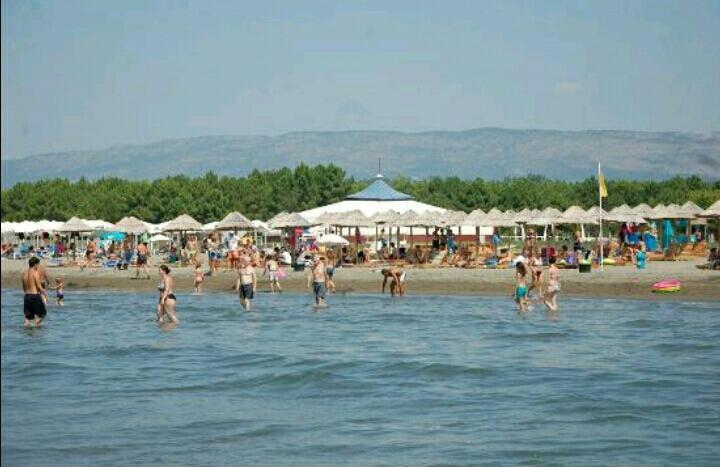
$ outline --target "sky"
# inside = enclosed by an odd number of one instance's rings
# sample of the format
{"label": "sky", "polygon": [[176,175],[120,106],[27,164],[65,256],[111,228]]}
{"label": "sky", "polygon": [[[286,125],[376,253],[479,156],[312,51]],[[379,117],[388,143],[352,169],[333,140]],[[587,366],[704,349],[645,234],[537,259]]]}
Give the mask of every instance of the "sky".
{"label": "sky", "polygon": [[275,135],[295,131],[380,130],[417,131],[489,127],[575,130],[605,129],[707,133],[720,130],[720,1],[613,1],[379,1],[375,2],[297,1],[2,0],[1,4],[1,157],[12,158],[53,151],[88,149],[206,135]]}

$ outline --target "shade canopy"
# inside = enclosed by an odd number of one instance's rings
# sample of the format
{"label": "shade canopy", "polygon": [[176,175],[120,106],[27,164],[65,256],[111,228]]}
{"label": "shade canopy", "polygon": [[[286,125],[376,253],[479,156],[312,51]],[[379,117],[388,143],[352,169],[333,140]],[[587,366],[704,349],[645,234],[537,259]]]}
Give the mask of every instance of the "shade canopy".
{"label": "shade canopy", "polygon": [[350,242],[342,236],[334,234],[326,234],[321,236],[317,240],[318,244],[326,246],[346,246],[350,244]]}
{"label": "shade canopy", "polygon": [[708,218],[713,218],[720,219],[720,200],[718,200],[705,210],[697,216],[699,217]]}
{"label": "shade canopy", "polygon": [[639,224],[643,224],[647,223],[646,219],[641,216],[642,215],[631,213],[614,213],[610,212],[603,220],[608,222],[629,223]]}
{"label": "shade canopy", "polygon": [[373,223],[378,224],[393,224],[397,222],[401,215],[400,213],[394,210],[389,210],[387,211],[379,212],[372,216],[370,219]]}
{"label": "shade canopy", "polygon": [[128,234],[142,234],[149,231],[148,226],[144,222],[137,218],[133,216],[124,217],[114,225],[114,230]]}
{"label": "shade canopy", "polygon": [[377,175],[375,180],[367,187],[359,192],[350,195],[345,198],[347,200],[383,201],[396,201],[411,200],[414,198],[407,194],[399,192],[386,183],[382,175]]}
{"label": "shade canopy", "polygon": [[72,218],[55,230],[58,232],[93,232],[95,229],[90,226],[85,222],[77,217],[72,217]]}
{"label": "shade canopy", "polygon": [[170,232],[173,231],[199,231],[203,230],[203,225],[199,222],[187,214],[183,214],[174,219],[166,224],[162,230]]}
{"label": "shade canopy", "polygon": [[162,234],[157,234],[150,237],[149,241],[152,243],[167,242],[171,241],[171,238],[166,236]]}
{"label": "shade canopy", "polygon": [[555,222],[558,224],[597,224],[598,222],[597,218],[593,217],[586,211],[580,207],[575,205],[570,207],[563,212],[560,221]]}
{"label": "shade canopy", "polygon": [[487,215],[482,209],[478,208],[478,209],[474,210],[468,214],[464,220],[463,225],[477,226],[478,227],[482,225],[481,222]]}
{"label": "shade canopy", "polygon": [[297,213],[292,213],[281,217],[277,220],[267,221],[271,228],[281,229],[299,227],[301,228],[308,227],[315,225],[301,215]]}
{"label": "shade canopy", "polygon": [[536,216],[531,216],[530,220],[527,223],[531,225],[541,226],[554,224],[562,222],[563,217],[563,213],[556,208],[548,207],[542,211]]}
{"label": "shade canopy", "polygon": [[231,230],[233,231],[245,229],[253,229],[253,225],[251,221],[239,212],[231,212],[220,221],[215,227],[216,230]]}
{"label": "shade canopy", "polygon": [[349,212],[343,213],[339,213],[334,216],[335,220],[333,221],[333,225],[344,227],[361,227],[373,225],[375,224],[366,216],[359,210],[355,210]]}
{"label": "shade canopy", "polygon": [[335,225],[334,223],[339,217],[343,213],[324,212],[319,216],[315,218],[314,222],[320,225]]}
{"label": "shade canopy", "polygon": [[645,203],[641,203],[631,209],[631,213],[638,214],[642,216],[647,218],[651,218],[652,214],[652,207]]}

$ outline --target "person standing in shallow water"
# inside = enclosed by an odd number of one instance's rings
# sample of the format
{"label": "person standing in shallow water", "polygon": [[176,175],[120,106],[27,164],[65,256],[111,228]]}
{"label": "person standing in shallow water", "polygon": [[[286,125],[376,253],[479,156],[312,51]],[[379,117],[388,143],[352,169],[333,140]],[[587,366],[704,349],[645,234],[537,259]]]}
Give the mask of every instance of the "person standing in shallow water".
{"label": "person standing in shallow water", "polygon": [[548,283],[545,292],[544,302],[550,312],[556,312],[558,309],[557,300],[557,296],[560,290],[559,271],[556,265],[556,256],[549,257],[550,266],[548,270]]}
{"label": "person standing in shallow water", "polygon": [[42,295],[46,292],[42,286],[38,270],[38,266],[40,262],[36,256],[29,259],[29,268],[23,272],[21,277],[24,295],[24,325],[27,327],[34,323],[35,326],[39,326],[46,315],[46,310]]}
{"label": "person standing in shallow water", "polygon": [[157,308],[157,323],[162,324],[165,320],[165,316],[167,316],[171,322],[176,324],[180,321],[177,316],[176,308],[177,300],[174,294],[174,280],[170,275],[170,269],[165,265],[160,265],[159,270],[160,282],[157,287],[159,294],[159,300]]}
{"label": "person standing in shallow water", "polygon": [[325,297],[328,283],[327,268],[323,257],[321,256],[313,265],[308,280],[308,287],[312,284],[315,301],[315,306],[320,307],[326,306]]}
{"label": "person standing in shallow water", "polygon": [[390,292],[392,297],[398,296],[404,296],[405,290],[404,281],[405,283],[405,273],[402,269],[396,268],[385,268],[380,271],[383,276],[382,292],[384,295],[388,280],[390,280]]}
{"label": "person standing in shallow water", "polygon": [[239,279],[238,280],[239,292],[241,304],[246,311],[250,311],[251,306],[251,302],[254,298],[254,294],[257,287],[257,280],[254,266],[248,257],[241,256],[240,263],[240,267],[238,270]]}

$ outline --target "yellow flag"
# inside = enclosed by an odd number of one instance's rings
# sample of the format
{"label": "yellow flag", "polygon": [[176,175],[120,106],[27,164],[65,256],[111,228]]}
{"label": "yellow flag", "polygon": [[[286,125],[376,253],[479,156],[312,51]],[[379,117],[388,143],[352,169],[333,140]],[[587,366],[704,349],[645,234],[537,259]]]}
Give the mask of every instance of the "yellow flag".
{"label": "yellow flag", "polygon": [[600,197],[606,197],[608,196],[607,191],[607,189],[604,175],[601,173],[599,173],[599,193]]}

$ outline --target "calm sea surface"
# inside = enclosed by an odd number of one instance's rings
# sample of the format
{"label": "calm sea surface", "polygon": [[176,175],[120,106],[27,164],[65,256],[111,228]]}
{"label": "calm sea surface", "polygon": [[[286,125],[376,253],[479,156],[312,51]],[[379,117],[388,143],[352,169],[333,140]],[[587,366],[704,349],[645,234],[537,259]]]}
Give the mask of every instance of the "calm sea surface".
{"label": "calm sea surface", "polygon": [[154,323],[154,294],[67,291],[66,308],[51,307],[44,328],[23,330],[20,292],[2,290],[2,455],[3,465],[161,463],[190,464],[468,464],[472,463],[651,464],[716,464],[720,459],[720,303],[653,302],[610,300],[562,300],[558,320],[551,320],[539,306],[527,317],[518,317],[509,298],[414,296],[393,300],[386,296],[331,295],[329,308],[315,312],[309,295],[259,293],[254,313],[241,312],[235,295],[179,296],[180,327],[161,331]]}

